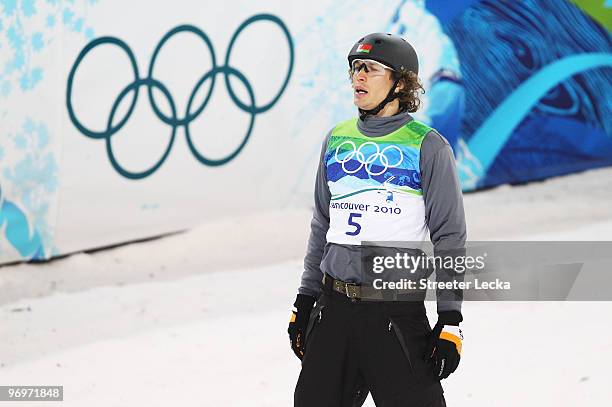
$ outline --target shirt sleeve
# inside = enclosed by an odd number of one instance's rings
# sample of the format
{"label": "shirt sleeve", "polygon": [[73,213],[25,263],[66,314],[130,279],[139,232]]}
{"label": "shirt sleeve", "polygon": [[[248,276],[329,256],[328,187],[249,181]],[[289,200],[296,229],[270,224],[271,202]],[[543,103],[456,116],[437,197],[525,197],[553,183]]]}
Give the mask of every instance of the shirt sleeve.
{"label": "shirt sleeve", "polygon": [[[426,135],[421,146],[420,168],[421,172],[421,181],[425,206],[425,214],[431,240],[434,246],[434,256],[451,257],[465,256],[465,244],[467,235],[462,193],[452,149],[447,140],[434,130]],[[437,290],[437,307],[438,313],[445,311],[456,311],[461,312],[463,294],[462,290]],[[436,281],[463,281],[464,275],[451,269],[436,270]]]}
{"label": "shirt sleeve", "polygon": [[326,235],[329,228],[329,206],[331,195],[327,181],[325,154],[331,130],[323,140],[318,169],[315,181],[313,216],[311,222],[311,229],[304,261],[304,271],[302,275],[301,285],[298,291],[299,293],[318,297],[321,291],[323,275],[320,266],[326,243]]}

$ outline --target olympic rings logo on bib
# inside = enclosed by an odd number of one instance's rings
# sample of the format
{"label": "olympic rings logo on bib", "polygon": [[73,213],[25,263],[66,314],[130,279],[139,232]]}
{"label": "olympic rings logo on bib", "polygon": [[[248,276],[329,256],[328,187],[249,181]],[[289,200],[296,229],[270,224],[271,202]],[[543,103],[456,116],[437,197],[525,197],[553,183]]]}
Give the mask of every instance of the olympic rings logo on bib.
{"label": "olympic rings logo on bib", "polygon": [[[141,77],[134,53],[130,47],[119,38],[107,36],[95,39],[86,45],[75,60],[67,79],[66,101],[69,118],[78,131],[87,137],[106,140],[107,154],[113,168],[124,177],[132,179],[141,179],[154,173],[164,162],[170,153],[175,137],[177,128],[183,127],[189,149],[195,158],[204,165],[217,166],[225,164],[235,158],[245,146],[252,132],[256,115],[267,111],[275,105],[285,90],[292,72],[294,61],[294,47],[292,38],[285,24],[278,17],[268,14],[259,14],[251,17],[242,23],[233,34],[230,40],[223,65],[218,65],[213,45],[208,36],[200,29],[192,25],[181,25],[174,28],[164,35],[156,47],[150,60],[146,77]],[[106,128],[100,131],[94,130],[83,124],[75,114],[72,98],[75,74],[85,56],[99,46],[106,44],[119,48],[129,57],[134,80],[125,86],[116,98],[106,120]],[[231,52],[238,37],[243,30],[256,21],[268,21],[274,23],[281,29],[287,40],[289,48],[289,63],[288,70],[279,90],[272,100],[264,105],[257,105],[252,87],[246,76],[230,64]],[[225,84],[231,99],[238,108],[251,115],[248,128],[239,146],[223,158],[215,159],[207,157],[198,150],[193,142],[189,126],[204,110],[212,95],[216,79],[219,74],[223,75]],[[111,139],[129,120],[135,108],[140,90],[144,86],[147,90],[148,100],[156,117],[171,128],[170,140],[161,157],[149,168],[143,171],[129,171],[118,162],[112,147]],[[177,111],[175,100],[166,86],[154,77],[153,73],[156,59],[164,44],[171,38],[180,33],[190,33],[196,36],[208,47],[213,68],[202,76],[191,91],[184,114],[180,115]],[[234,76],[245,86],[249,100],[245,103],[238,98],[230,82],[230,76]],[[170,105],[170,114],[163,113],[153,95],[153,89],[157,89]],[[121,103],[131,92],[132,96],[126,113],[115,121]],[[196,104],[196,94],[208,80],[210,85],[202,103]]]}
{"label": "olympic rings logo on bib", "polygon": [[[403,154],[400,148],[395,145],[390,145],[381,150],[379,144],[369,141],[362,144],[357,148],[354,142],[350,140],[346,140],[337,146],[335,153],[335,160],[342,165],[343,171],[348,174],[352,174],[356,173],[365,167],[365,171],[371,176],[376,176],[381,175],[386,172],[389,168],[394,168],[399,166],[403,160]],[[399,159],[394,163],[389,163],[389,158],[384,154],[391,149],[395,149],[399,154]],[[339,157],[340,148],[346,144],[350,144],[352,148],[342,160]],[[354,169],[347,169],[345,164],[353,159],[354,157],[359,162],[359,166]],[[362,150],[366,145],[372,145],[375,147],[376,151],[366,156]],[[378,161],[380,161],[382,169],[375,172],[372,171],[374,164]]]}

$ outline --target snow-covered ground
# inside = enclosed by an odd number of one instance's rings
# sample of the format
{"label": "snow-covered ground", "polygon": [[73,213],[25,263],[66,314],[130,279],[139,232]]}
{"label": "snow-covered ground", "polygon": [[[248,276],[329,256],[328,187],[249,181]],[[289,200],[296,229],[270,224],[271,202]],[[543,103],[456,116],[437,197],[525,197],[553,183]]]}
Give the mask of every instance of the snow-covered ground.
{"label": "snow-covered ground", "polygon": [[[63,385],[65,406],[290,406],[300,364],[289,349],[286,326],[300,276],[310,214],[308,210],[287,210],[213,222],[181,234],[89,254],[78,254],[45,264],[25,264],[0,267],[0,385]],[[607,322],[612,311],[611,302],[465,302],[464,351],[459,371],[443,382],[448,406],[543,406],[612,405],[612,394],[606,384],[612,379],[612,330]],[[464,196],[470,239],[557,240],[612,240],[612,169],[602,169],[517,187],[507,186]],[[427,303],[430,319],[434,319],[434,303]],[[20,402],[19,406],[40,404]]]}

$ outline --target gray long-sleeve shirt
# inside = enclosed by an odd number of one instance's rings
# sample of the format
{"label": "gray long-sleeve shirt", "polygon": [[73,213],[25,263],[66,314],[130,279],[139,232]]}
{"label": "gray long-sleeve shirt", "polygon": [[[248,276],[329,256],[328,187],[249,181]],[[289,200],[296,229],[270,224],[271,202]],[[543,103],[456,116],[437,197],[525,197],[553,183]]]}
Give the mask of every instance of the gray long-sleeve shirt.
{"label": "gray long-sleeve shirt", "polygon": [[[461,189],[455,166],[455,162],[452,150],[445,138],[435,131],[430,131],[423,140],[420,150],[420,172],[425,210],[426,222],[434,248],[435,255],[449,249],[464,248],[466,237],[466,226]],[[326,235],[329,228],[330,216],[329,207],[331,196],[327,181],[326,166],[324,157],[331,132],[330,130],[323,142],[315,184],[314,207],[310,234],[299,293],[318,297],[321,291],[323,272],[343,281],[361,283],[362,274],[359,267],[361,260],[361,247],[327,242]],[[388,117],[369,117],[365,120],[359,119],[357,123],[359,131],[364,135],[372,138],[387,135],[414,119],[407,111]],[[450,301],[438,292],[438,312],[453,310],[460,311],[461,301]]]}

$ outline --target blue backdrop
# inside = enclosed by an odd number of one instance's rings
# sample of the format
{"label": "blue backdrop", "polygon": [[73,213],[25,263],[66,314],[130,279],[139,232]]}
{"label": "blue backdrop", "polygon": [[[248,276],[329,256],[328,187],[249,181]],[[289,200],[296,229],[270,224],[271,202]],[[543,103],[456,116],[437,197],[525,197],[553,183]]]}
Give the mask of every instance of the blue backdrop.
{"label": "blue backdrop", "polygon": [[[601,1],[601,14],[581,8],[581,3],[555,0],[493,1],[457,0],[451,1],[425,1],[427,11],[436,16],[444,33],[451,39],[457,64],[444,66],[430,80],[428,115],[432,124],[453,144],[464,189],[469,190],[507,183],[520,183],[612,164],[612,149],[611,92],[612,64],[609,5]],[[401,3],[391,26],[399,33],[410,29],[401,25],[400,11],[406,2]]]}

